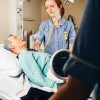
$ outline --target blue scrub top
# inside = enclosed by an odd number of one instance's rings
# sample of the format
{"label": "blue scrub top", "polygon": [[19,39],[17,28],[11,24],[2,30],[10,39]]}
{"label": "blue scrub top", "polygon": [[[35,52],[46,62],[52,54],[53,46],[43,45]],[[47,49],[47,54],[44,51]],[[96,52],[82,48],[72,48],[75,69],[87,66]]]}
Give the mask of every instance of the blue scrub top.
{"label": "blue scrub top", "polygon": [[[51,31],[53,32],[51,33],[49,42],[45,50],[45,52],[46,52],[52,55],[54,52],[60,49],[68,49],[68,45],[74,43],[75,38],[76,34],[74,28],[74,26],[72,22],[64,19],[65,18],[62,18],[62,22],[61,23],[58,27],[54,27],[54,29],[52,23],[50,19],[42,22],[37,33],[36,32],[36,36],[35,39],[40,40],[42,43],[42,41],[44,42],[44,46],[45,46],[48,40],[48,37]],[[53,31],[52,29],[53,27]]]}

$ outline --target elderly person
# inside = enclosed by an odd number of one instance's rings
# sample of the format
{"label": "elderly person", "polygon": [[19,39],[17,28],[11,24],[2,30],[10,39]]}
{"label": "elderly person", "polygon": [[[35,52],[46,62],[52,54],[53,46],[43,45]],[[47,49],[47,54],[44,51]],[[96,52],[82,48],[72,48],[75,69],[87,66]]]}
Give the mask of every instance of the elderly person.
{"label": "elderly person", "polygon": [[22,38],[18,36],[12,35],[10,35],[7,40],[6,40],[4,44],[4,48],[9,50],[18,55],[19,60],[19,64],[24,72],[30,80],[31,81],[35,84],[41,86],[46,86],[51,87],[51,88],[56,86],[56,82],[48,78],[47,79],[47,74],[49,67],[50,55],[49,55],[45,53],[38,52],[32,51],[28,51],[26,44],[26,42],[22,40]]}
{"label": "elderly person", "polygon": [[[18,64],[22,69],[22,70],[32,83],[37,85],[41,87],[46,87],[55,88],[56,90],[57,85],[56,81],[53,80],[47,77],[47,75],[49,67],[50,55],[46,53],[37,52],[33,51],[28,51],[26,44],[26,42],[22,40],[22,38],[18,36],[14,35],[10,35],[6,40],[4,44],[4,48],[18,55],[19,62],[18,63],[20,64]],[[39,92],[36,93],[39,95],[40,95],[43,95],[41,94],[45,92],[43,91],[41,92],[40,93],[40,94],[39,93]],[[45,100],[47,100],[46,98]]]}

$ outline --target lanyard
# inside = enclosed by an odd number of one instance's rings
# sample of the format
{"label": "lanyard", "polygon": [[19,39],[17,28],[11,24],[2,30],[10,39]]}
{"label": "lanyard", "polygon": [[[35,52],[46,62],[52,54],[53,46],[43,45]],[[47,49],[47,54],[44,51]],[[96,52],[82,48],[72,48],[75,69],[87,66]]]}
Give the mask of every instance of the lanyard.
{"label": "lanyard", "polygon": [[54,27],[54,25],[52,25],[52,29],[50,31],[46,44],[43,50],[41,51],[45,52],[45,50],[49,43],[51,35],[53,31]]}

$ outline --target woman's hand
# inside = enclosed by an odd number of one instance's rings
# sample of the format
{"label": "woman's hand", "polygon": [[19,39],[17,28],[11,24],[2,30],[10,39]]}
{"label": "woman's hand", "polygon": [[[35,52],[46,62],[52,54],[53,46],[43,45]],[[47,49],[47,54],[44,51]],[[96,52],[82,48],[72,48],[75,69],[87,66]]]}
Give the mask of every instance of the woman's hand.
{"label": "woman's hand", "polygon": [[39,50],[41,43],[39,40],[36,40],[33,45],[33,49],[37,51]]}

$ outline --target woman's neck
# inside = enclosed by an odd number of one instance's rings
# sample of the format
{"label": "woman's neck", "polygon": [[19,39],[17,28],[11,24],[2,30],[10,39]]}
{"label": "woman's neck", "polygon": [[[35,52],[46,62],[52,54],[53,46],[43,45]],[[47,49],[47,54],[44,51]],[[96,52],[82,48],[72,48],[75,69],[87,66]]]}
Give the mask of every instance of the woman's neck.
{"label": "woman's neck", "polygon": [[61,21],[61,15],[56,16],[52,17],[52,21],[53,25],[57,27],[58,26],[60,25]]}
{"label": "woman's neck", "polygon": [[53,23],[54,26],[58,27],[60,24],[61,23],[61,19],[58,20],[54,22]]}

